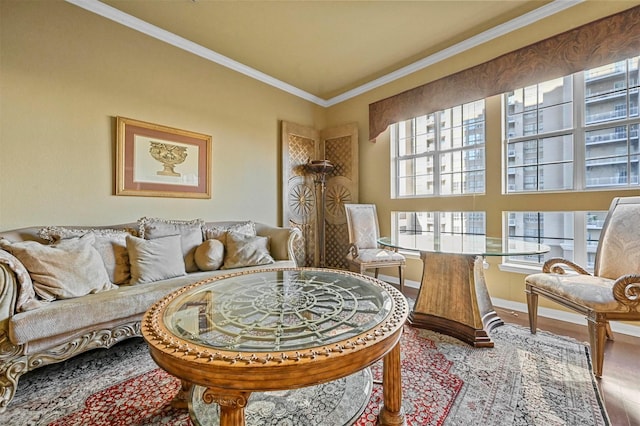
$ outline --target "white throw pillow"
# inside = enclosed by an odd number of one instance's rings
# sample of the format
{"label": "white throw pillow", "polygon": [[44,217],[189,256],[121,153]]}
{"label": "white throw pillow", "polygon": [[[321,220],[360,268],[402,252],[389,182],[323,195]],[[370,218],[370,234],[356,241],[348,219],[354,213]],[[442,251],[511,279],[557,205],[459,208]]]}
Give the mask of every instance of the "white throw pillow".
{"label": "white throw pillow", "polygon": [[203,233],[205,240],[210,239],[216,239],[222,242],[226,247],[226,233],[229,231],[245,234],[245,235],[256,236],[256,229],[254,221],[246,221],[224,226],[209,226],[203,228]]}
{"label": "white throw pillow", "polygon": [[275,262],[269,251],[269,237],[253,236],[232,231],[227,231],[226,236],[225,255],[223,269],[228,269],[251,266],[270,264]]}
{"label": "white throw pillow", "polygon": [[202,228],[204,221],[200,219],[188,220],[169,220],[154,218],[143,217],[138,220],[139,230],[139,236],[149,240],[172,235],[179,235],[181,238],[181,248],[183,255],[186,272],[196,272],[198,268],[195,262],[194,256],[196,248],[203,242],[203,235]]}
{"label": "white throw pillow", "polygon": [[112,283],[119,285],[128,283],[130,279],[130,271],[128,253],[126,246],[126,235],[135,235],[135,230],[131,229],[89,228],[69,228],[57,226],[49,226],[39,230],[39,236],[44,239],[53,242],[69,238],[80,237],[89,233],[94,234],[95,238],[94,246],[100,255],[103,261],[108,274]]}
{"label": "white throw pillow", "polygon": [[0,250],[0,263],[7,265],[16,275],[18,283],[18,293],[16,301],[16,312],[23,312],[41,307],[47,303],[37,298],[30,275],[23,264],[14,256],[6,250]]}
{"label": "white throw pillow", "polygon": [[82,237],[65,239],[51,245],[45,245],[35,241],[11,242],[4,240],[0,241],[0,245],[20,260],[27,270],[32,280],[34,289],[37,295],[44,300],[67,299],[117,288],[110,280],[101,257],[93,245],[96,237],[92,234],[88,234]]}
{"label": "white throw pillow", "polygon": [[219,269],[222,265],[224,260],[224,246],[222,242],[216,239],[207,239],[196,249],[194,258],[199,269],[203,271],[210,271]]}
{"label": "white throw pillow", "polygon": [[181,239],[180,235],[167,236],[148,240],[129,235],[125,238],[131,264],[131,279],[130,284],[134,285],[158,281],[179,276],[186,276],[185,266],[181,246]]}

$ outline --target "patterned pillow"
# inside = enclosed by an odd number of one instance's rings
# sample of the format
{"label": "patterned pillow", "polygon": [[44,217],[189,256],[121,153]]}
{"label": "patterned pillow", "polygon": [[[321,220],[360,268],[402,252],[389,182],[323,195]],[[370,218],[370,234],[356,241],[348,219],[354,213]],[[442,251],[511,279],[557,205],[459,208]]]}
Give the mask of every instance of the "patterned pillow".
{"label": "patterned pillow", "polygon": [[148,240],[129,235],[125,238],[131,264],[131,285],[153,282],[185,275],[185,266],[180,245],[181,235],[176,235],[156,238]]}
{"label": "patterned pillow", "polygon": [[78,297],[90,294],[117,288],[110,280],[99,253],[93,246],[96,237],[92,234],[88,234],[82,237],[65,239],[50,245],[46,245],[35,241],[11,242],[4,240],[0,240],[0,246],[18,258],[28,271],[36,294],[41,298],[48,301]]}
{"label": "patterned pillow", "polygon": [[252,236],[256,236],[256,230],[255,223],[251,221],[247,221],[231,225],[223,226],[212,226],[203,228],[203,233],[205,240],[212,239],[216,239],[222,242],[226,247],[226,235],[227,231],[232,231]]}
{"label": "patterned pillow", "polygon": [[138,220],[139,228],[139,236],[148,240],[173,235],[181,235],[181,244],[185,267],[186,272],[194,272],[198,271],[198,267],[195,262],[194,256],[196,248],[203,242],[203,235],[202,228],[205,222],[201,219],[197,219],[185,221],[183,220],[169,220],[144,217]]}
{"label": "patterned pillow", "polygon": [[270,264],[275,262],[269,251],[269,237],[253,236],[233,231],[227,231],[226,236],[226,241],[224,263],[222,269],[228,269],[251,266]]}
{"label": "patterned pillow", "polygon": [[94,247],[101,256],[110,279],[112,283],[119,285],[128,283],[130,279],[130,273],[129,258],[126,246],[126,236],[137,234],[134,229],[68,228],[56,226],[52,226],[39,229],[39,236],[44,239],[51,242],[56,242],[63,239],[80,237],[91,232],[95,237]]}

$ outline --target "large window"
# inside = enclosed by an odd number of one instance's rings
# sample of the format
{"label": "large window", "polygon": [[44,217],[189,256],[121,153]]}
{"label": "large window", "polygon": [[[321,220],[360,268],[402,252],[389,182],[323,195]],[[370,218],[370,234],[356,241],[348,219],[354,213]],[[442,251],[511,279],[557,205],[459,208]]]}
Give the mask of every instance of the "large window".
{"label": "large window", "polygon": [[552,257],[560,257],[574,262],[593,272],[595,262],[595,256],[601,231],[607,211],[579,212],[542,212],[530,211],[528,212],[505,212],[503,221],[504,227],[504,234],[510,237],[532,242],[545,244],[551,247],[551,251],[543,255],[525,256],[514,256],[509,258],[507,262],[533,266],[537,266]]}
{"label": "large window", "polygon": [[484,99],[394,124],[391,129],[394,185],[392,194],[394,198],[485,193],[485,115]]}
{"label": "large window", "polygon": [[638,64],[640,56],[561,78],[518,89],[505,94],[506,193],[603,189],[615,187],[639,187],[639,155],[638,130],[640,122],[638,110],[639,74]]}
{"label": "large window", "polygon": [[[461,210],[457,213],[401,211],[392,214],[392,231],[409,245],[448,232],[485,234],[485,213],[462,212],[469,207],[469,198],[457,200],[451,196],[489,194],[495,197],[503,216],[502,236],[546,244],[552,251],[543,255],[502,258],[511,265],[539,267],[544,260],[553,257],[563,257],[589,269],[593,269],[599,234],[606,212],[598,211],[572,211],[569,203],[555,211],[540,211],[536,201],[538,192],[585,192],[599,190],[640,189],[640,152],[639,129],[640,55],[626,60],[513,90],[502,96],[502,114],[498,118],[498,104],[490,98],[490,122],[485,122],[485,102],[478,101],[397,123],[391,127],[392,198],[424,198],[449,197],[433,203],[434,209]],[[485,156],[486,127],[497,133],[499,127],[503,132],[503,167],[486,171]],[[495,183],[502,176],[503,187],[487,188],[486,174]],[[417,210],[428,210],[432,200],[419,200]],[[515,205],[524,207],[525,211],[515,211]]]}

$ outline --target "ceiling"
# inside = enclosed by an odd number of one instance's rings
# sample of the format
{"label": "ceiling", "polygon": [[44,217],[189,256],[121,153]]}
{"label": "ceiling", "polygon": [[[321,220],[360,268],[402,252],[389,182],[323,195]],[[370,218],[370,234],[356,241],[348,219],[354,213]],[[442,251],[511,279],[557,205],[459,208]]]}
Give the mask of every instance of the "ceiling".
{"label": "ceiling", "polygon": [[66,0],[72,3],[123,24],[323,106],[330,106],[470,48],[575,5],[583,0],[533,1],[529,0],[367,1],[303,1],[165,0]]}

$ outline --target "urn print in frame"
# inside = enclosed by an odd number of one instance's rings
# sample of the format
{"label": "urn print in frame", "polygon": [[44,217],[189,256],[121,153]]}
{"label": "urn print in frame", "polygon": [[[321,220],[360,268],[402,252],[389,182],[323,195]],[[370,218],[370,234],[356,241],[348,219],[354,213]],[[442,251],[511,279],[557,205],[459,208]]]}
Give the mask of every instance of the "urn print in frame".
{"label": "urn print in frame", "polygon": [[211,198],[211,136],[127,118],[117,116],[116,175],[116,195],[191,198]]}

